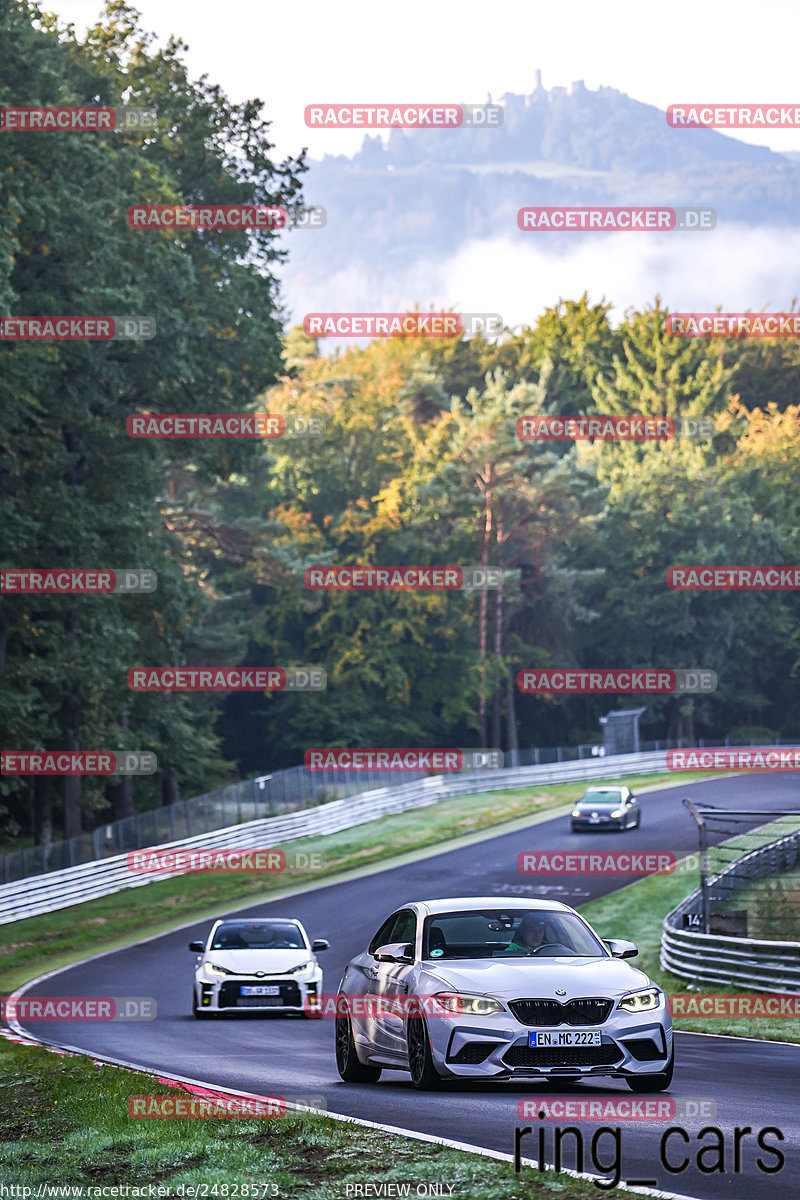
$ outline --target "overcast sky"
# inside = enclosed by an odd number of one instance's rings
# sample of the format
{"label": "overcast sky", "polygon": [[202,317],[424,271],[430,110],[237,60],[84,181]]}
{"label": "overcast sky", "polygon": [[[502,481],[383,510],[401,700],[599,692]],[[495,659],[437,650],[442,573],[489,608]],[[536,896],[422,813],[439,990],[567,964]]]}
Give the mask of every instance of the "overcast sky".
{"label": "overcast sky", "polygon": [[[796,0],[721,0],[694,4],[646,0],[558,0],[505,0],[396,5],[374,0],[291,0],[287,3],[245,0],[137,0],[144,26],[162,40],[175,33],[190,45],[187,58],[192,76],[207,73],[235,102],[257,96],[265,102],[280,157],[307,145],[312,157],[356,151],[364,135],[344,130],[309,130],[304,125],[304,106],[317,102],[484,102],[488,92],[496,99],[505,92],[529,93],[533,88],[535,67],[542,69],[545,88],[583,79],[590,90],[607,85],[661,108],[684,101],[797,102],[800,98],[800,2]],[[83,31],[101,13],[101,0],[42,0],[42,6]],[[800,150],[800,129],[744,134],[744,139],[779,150]]]}
{"label": "overcast sky", "polygon": [[[607,85],[662,109],[674,103],[800,103],[800,0],[728,0],[691,4],[646,0],[566,0],[548,5],[537,0],[390,5],[372,0],[297,0],[285,4],[253,0],[137,0],[143,26],[163,41],[173,33],[190,45],[185,57],[193,79],[205,73],[236,102],[259,96],[272,127],[275,160],[308,147],[312,159],[328,153],[355,154],[364,133],[304,126],[304,108],[315,103],[481,103],[509,92],[530,93],[539,67],[546,88],[582,79],[590,90]],[[800,232],[732,226],[707,235],[610,234],[578,240],[566,249],[510,231],[495,238],[464,242],[455,256],[434,263],[423,260],[370,281],[356,268],[301,281],[293,273],[292,260],[280,270],[284,299],[294,321],[309,311],[397,311],[412,303],[500,314],[509,325],[532,322],[545,307],[588,290],[591,301],[610,300],[615,322],[628,306],[645,307],[658,292],[671,310],[786,309],[797,292],[796,263],[800,250]],[[83,31],[101,13],[101,0],[44,0],[42,5]],[[779,150],[800,151],[800,128],[762,132],[734,131],[727,134]],[[308,192],[309,202],[325,202]]]}

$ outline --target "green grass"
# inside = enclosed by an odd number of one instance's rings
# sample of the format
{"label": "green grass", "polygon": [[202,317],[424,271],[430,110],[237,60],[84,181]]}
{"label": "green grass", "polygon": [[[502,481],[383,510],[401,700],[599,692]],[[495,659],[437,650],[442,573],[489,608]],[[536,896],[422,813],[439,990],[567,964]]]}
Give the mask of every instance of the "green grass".
{"label": "green grass", "polygon": [[[347,1183],[409,1183],[414,1196],[417,1184],[436,1182],[451,1185],[453,1196],[479,1200],[586,1200],[599,1194],[593,1183],[524,1166],[518,1175],[511,1164],[322,1116],[289,1113],[280,1119],[140,1119],[128,1117],[127,1100],[133,1095],[179,1094],[145,1074],[98,1064],[79,1056],[59,1056],[47,1050],[0,1039],[0,1179],[5,1185],[146,1186],[152,1184],[175,1190],[182,1184],[221,1186],[239,1184],[239,1196],[311,1200],[341,1200]],[[526,1123],[516,1118],[516,1098],[509,1099],[508,1153],[513,1153],[513,1126]],[[615,1188],[602,1194],[621,1200],[629,1194]]]}
{"label": "green grass", "polygon": [[[223,913],[329,881],[360,875],[366,868],[402,863],[429,846],[436,853],[468,840],[477,840],[484,830],[510,828],[565,813],[586,787],[585,781],[445,799],[430,806],[379,819],[330,835],[299,839],[286,844],[284,849],[323,853],[324,870],[293,871],[289,874],[188,874],[126,890],[62,910],[0,926],[0,990],[7,993],[35,976],[107,950],[119,948],[142,938],[170,931],[193,920],[214,919]],[[605,781],[628,784],[637,793],[650,785],[668,786],[676,780],[673,775],[655,774]],[[705,777],[704,773],[681,778],[683,782]]]}
{"label": "green grass", "polygon": [[[668,994],[704,994],[737,995],[742,991],[712,983],[692,984],[661,968],[659,958],[663,918],[699,885],[699,875],[676,872],[671,875],[647,877],[617,892],[582,906],[579,910],[602,938],[621,937],[634,941],[639,949],[639,957],[631,962],[647,974]],[[800,1043],[800,1020],[796,1018],[701,1018],[673,1017],[675,1029]],[[725,848],[753,849],[785,833],[785,821],[779,820],[724,842]],[[733,908],[743,907],[744,892],[737,892],[729,905]],[[730,861],[731,856],[726,853],[724,861]]]}

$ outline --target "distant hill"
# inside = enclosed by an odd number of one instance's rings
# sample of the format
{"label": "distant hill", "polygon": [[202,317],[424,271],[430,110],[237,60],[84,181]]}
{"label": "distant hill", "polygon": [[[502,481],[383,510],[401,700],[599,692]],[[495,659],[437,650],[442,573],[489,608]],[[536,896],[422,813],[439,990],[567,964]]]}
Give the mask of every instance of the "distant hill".
{"label": "distant hill", "polygon": [[282,272],[290,299],[317,292],[321,281],[347,277],[351,299],[364,280],[364,296],[374,295],[374,281],[400,267],[404,275],[418,262],[433,279],[432,269],[477,238],[546,236],[551,247],[556,239],[598,236],[578,233],[521,234],[516,228],[516,213],[523,205],[610,204],[710,205],[717,211],[719,227],[737,225],[797,228],[800,223],[800,157],[744,143],[713,130],[670,129],[663,111],[607,86],[591,92],[580,81],[567,88],[542,88],[537,73],[536,86],[529,95],[507,94],[497,101],[504,109],[503,125],[490,129],[393,130],[385,145],[378,135],[367,135],[355,156],[329,155],[311,163],[304,189],[308,202],[326,206],[329,226],[323,231],[302,231],[286,236],[291,258]]}

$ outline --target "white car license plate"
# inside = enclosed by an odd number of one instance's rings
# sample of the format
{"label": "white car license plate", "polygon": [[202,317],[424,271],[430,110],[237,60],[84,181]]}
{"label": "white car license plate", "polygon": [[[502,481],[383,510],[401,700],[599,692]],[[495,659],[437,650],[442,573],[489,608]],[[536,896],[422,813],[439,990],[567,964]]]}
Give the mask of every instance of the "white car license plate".
{"label": "white car license plate", "polygon": [[280,996],[280,986],[247,986],[243,985],[241,988],[241,996]]}
{"label": "white car license plate", "polygon": [[575,1047],[601,1044],[601,1032],[558,1031],[546,1032],[537,1031],[529,1033],[529,1047],[561,1047],[566,1046]]}

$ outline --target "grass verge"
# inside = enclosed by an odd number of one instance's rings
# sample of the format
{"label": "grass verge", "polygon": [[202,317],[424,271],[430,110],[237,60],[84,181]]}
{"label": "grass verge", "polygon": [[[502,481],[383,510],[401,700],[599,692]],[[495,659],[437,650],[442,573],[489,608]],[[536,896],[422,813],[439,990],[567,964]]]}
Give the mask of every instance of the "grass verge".
{"label": "grass verge", "polygon": [[[178,1094],[147,1075],[0,1039],[0,1057],[3,1067],[0,1095],[7,1103],[0,1106],[0,1179],[18,1186],[54,1185],[147,1187],[155,1184],[164,1189],[160,1195],[186,1195],[189,1185],[203,1185],[208,1197],[250,1197],[256,1200],[336,1200],[347,1195],[347,1184],[395,1185],[370,1194],[396,1194],[405,1183],[413,1196],[419,1183],[450,1185],[453,1196],[478,1200],[589,1200],[599,1193],[592,1182],[524,1166],[516,1175],[512,1164],[320,1116],[290,1113],[279,1119],[139,1119],[128,1117],[127,1104],[130,1095]],[[620,1200],[631,1195],[616,1188],[602,1193]],[[513,1121],[508,1128],[509,1153],[513,1152]]]}
{"label": "grass verge", "polygon": [[[379,819],[330,835],[298,839],[286,844],[286,849],[323,853],[323,870],[293,871],[291,876],[262,874],[238,875],[189,874],[132,888],[59,911],[0,926],[0,990],[6,994],[31,978],[95,954],[180,927],[193,920],[214,919],[222,913],[336,879],[356,876],[369,867],[398,865],[431,846],[438,852],[477,838],[488,828],[498,833],[538,819],[549,819],[569,807],[585,789],[585,781],[446,799],[427,807]],[[639,793],[649,786],[674,784],[675,776],[662,774],[631,776],[603,782],[626,784]],[[700,773],[681,777],[682,784],[706,776]]]}

